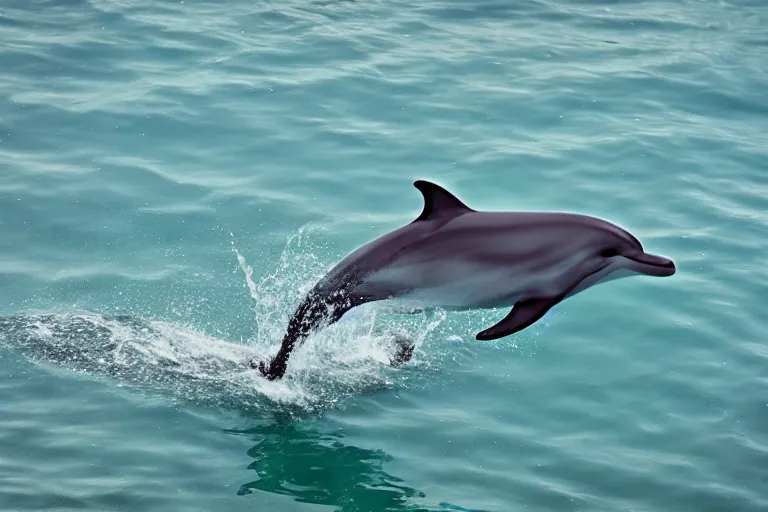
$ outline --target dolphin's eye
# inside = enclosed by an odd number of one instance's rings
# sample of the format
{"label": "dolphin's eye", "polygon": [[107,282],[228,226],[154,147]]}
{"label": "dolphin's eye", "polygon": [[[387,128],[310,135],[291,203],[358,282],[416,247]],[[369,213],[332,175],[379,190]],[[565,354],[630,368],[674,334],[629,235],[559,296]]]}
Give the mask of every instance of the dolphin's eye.
{"label": "dolphin's eye", "polygon": [[607,258],[613,257],[618,255],[618,251],[614,248],[606,248],[608,249],[603,249],[600,254],[602,257]]}

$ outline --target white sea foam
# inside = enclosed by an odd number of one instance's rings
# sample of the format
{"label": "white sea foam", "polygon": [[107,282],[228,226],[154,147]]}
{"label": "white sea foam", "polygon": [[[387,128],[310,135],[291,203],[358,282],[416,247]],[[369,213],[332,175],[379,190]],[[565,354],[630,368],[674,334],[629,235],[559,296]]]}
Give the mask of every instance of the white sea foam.
{"label": "white sea foam", "polygon": [[[270,357],[278,348],[288,319],[299,299],[325,269],[312,246],[303,241],[303,228],[290,238],[274,269],[255,281],[253,269],[232,241],[232,248],[244,277],[252,301],[257,329],[253,339],[238,343],[220,339],[178,323],[126,315],[103,315],[91,312],[65,312],[26,314],[0,318],[0,343],[19,350],[30,360],[44,364],[52,364],[92,376],[107,377],[118,382],[153,388],[195,401],[213,402],[220,405],[251,408],[279,405],[306,410],[335,406],[347,396],[406,384],[414,375],[411,367],[430,367],[430,359],[420,348],[446,317],[438,312],[405,315],[393,314],[391,309],[373,304],[352,311],[341,321],[315,333],[292,354],[284,380],[270,381],[263,378],[249,364]],[[416,345],[414,358],[406,367],[394,368],[388,363],[395,350],[395,336],[406,337]]]}

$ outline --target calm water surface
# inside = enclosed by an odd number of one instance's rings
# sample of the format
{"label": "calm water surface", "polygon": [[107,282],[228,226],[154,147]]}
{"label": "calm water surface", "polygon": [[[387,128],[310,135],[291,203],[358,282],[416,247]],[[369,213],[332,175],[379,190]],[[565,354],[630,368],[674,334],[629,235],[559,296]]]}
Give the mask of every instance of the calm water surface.
{"label": "calm water surface", "polygon": [[[708,1],[298,1],[5,0],[0,7],[0,503],[2,511],[635,511],[768,511],[768,267],[768,3],[754,0]],[[413,179],[434,179],[478,210],[569,210],[603,217],[631,230],[649,251],[675,259],[679,273],[668,279],[638,277],[599,286],[563,303],[538,325],[501,341],[477,342],[473,336],[507,313],[498,310],[406,316],[370,308],[314,337],[292,357],[286,380],[268,383],[247,369],[243,361],[275,353],[291,310],[307,288],[346,252],[413,219],[423,207]],[[414,361],[396,370],[386,364],[398,331],[417,340]]]}

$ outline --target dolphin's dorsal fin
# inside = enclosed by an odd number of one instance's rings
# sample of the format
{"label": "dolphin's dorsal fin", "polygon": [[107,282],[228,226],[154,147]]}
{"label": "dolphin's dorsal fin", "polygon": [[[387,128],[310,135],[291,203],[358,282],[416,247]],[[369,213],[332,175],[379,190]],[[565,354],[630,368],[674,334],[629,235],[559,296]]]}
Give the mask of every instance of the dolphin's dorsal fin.
{"label": "dolphin's dorsal fin", "polygon": [[422,193],[424,200],[423,212],[413,221],[431,220],[442,218],[451,218],[466,213],[474,211],[451,193],[442,187],[433,183],[422,180],[416,180],[413,185]]}

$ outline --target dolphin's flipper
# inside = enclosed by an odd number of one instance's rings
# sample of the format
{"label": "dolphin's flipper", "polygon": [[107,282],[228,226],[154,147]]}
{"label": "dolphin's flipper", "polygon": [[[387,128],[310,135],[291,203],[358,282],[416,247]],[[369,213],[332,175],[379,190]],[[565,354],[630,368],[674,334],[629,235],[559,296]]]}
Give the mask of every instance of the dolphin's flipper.
{"label": "dolphin's flipper", "polygon": [[476,335],[476,339],[482,341],[488,341],[498,339],[507,336],[524,329],[530,326],[545,315],[547,311],[560,301],[559,297],[557,298],[535,298],[522,301],[516,303],[510,313],[497,323],[485,330],[480,332]]}

